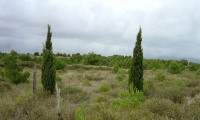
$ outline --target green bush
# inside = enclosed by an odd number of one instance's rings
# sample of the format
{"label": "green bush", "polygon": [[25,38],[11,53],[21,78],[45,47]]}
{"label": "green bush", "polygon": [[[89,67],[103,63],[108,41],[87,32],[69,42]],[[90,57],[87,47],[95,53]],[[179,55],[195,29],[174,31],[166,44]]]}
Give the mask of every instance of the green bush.
{"label": "green bush", "polygon": [[181,110],[178,104],[173,103],[171,100],[165,99],[153,99],[146,101],[144,104],[145,107],[151,112],[155,114],[157,114],[161,116],[165,117],[169,119],[180,119],[181,115]]}
{"label": "green bush", "polygon": [[195,71],[199,69],[200,68],[198,64],[196,63],[194,63],[190,62],[189,64],[189,68],[191,71]]}
{"label": "green bush", "polygon": [[109,87],[108,85],[104,84],[100,86],[99,91],[104,92],[108,92],[110,88]]}
{"label": "green bush", "polygon": [[152,81],[144,81],[144,91],[143,92],[146,97],[150,98],[155,97],[153,96],[157,93],[156,92],[155,86]]}
{"label": "green bush", "polygon": [[164,99],[168,99],[174,102],[175,103],[183,103],[185,99],[185,96],[187,93],[188,92],[183,89],[181,88],[183,87],[173,86],[169,86],[171,87],[166,87],[158,89],[157,90],[155,93],[155,97],[158,98]]}
{"label": "green bush", "polygon": [[87,116],[86,115],[88,110],[86,104],[83,104],[83,105],[77,108],[75,114],[75,120],[87,120]]}
{"label": "green bush", "polygon": [[156,80],[163,81],[165,80],[165,75],[164,77],[163,73],[159,72],[157,74],[156,72],[155,78]]}
{"label": "green bush", "polygon": [[56,70],[61,70],[65,68],[65,64],[62,60],[58,59],[55,59],[55,63],[54,63]]}
{"label": "green bush", "polygon": [[20,54],[19,57],[20,60],[25,61],[31,61],[32,59],[30,55],[31,54]]}
{"label": "green bush", "polygon": [[172,74],[179,74],[182,70],[182,68],[181,63],[180,65],[177,61],[173,61],[169,64],[168,71]]}
{"label": "green bush", "polygon": [[124,73],[118,72],[116,76],[116,78],[119,82],[123,81],[126,77],[126,75]]}
{"label": "green bush", "polygon": [[196,75],[199,75],[200,77],[200,68],[196,71]]}
{"label": "green bush", "polygon": [[89,53],[83,57],[83,64],[88,65],[99,65],[100,57],[100,55],[98,55],[93,52]]}
{"label": "green bush", "polygon": [[120,68],[118,64],[116,64],[118,63],[114,64],[113,68],[113,72],[116,73],[118,72]]}
{"label": "green bush", "polygon": [[11,51],[11,53],[3,58],[4,66],[5,72],[4,70],[5,77],[6,77],[12,82],[15,84],[17,84],[23,82],[27,82],[30,75],[30,73],[28,72],[23,72],[23,70],[19,65],[17,57],[15,52],[13,51]]}
{"label": "green bush", "polygon": [[113,107],[126,108],[138,108],[141,104],[141,103],[145,101],[146,98],[145,97],[142,92],[137,91],[136,93],[132,92],[131,93],[127,91],[121,91],[119,95],[119,98],[115,99],[112,101],[112,105]]}

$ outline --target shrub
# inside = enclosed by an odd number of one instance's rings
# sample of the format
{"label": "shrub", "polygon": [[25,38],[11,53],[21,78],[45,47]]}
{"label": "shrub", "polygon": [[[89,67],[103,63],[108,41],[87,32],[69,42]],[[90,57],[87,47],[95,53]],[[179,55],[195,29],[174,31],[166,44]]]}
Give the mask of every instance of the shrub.
{"label": "shrub", "polygon": [[55,59],[55,64],[54,62],[56,70],[61,70],[65,68],[65,63],[59,59]]}
{"label": "shrub", "polygon": [[181,114],[179,105],[178,105],[174,103],[170,100],[164,99],[153,99],[146,101],[144,104],[145,107],[151,112],[155,114],[157,114],[161,116],[163,116],[169,119],[169,118],[172,119],[180,119]]}
{"label": "shrub", "polygon": [[89,53],[88,54],[84,56],[83,60],[83,64],[88,65],[99,65],[100,57],[100,55],[98,55],[93,52]]}
{"label": "shrub", "polygon": [[200,100],[199,99],[195,99],[191,104],[185,106],[184,112],[182,116],[182,119],[187,120],[199,120],[200,118],[200,113],[199,115],[200,111]]}
{"label": "shrub", "polygon": [[190,62],[189,64],[189,68],[191,71],[195,71],[199,69],[199,65],[196,63],[194,63]]}
{"label": "shrub", "polygon": [[126,75],[120,72],[118,72],[116,76],[116,78],[119,82],[123,81],[126,77]]}
{"label": "shrub", "polygon": [[29,72],[23,72],[23,70],[19,65],[16,54],[14,51],[11,51],[11,53],[3,58],[4,65],[5,71],[5,77],[6,77],[12,82],[15,84],[17,84],[23,82],[27,82],[28,78],[29,78],[30,74]]}
{"label": "shrub", "polygon": [[144,81],[144,95],[149,98],[153,97],[156,93],[155,90],[156,92],[155,88],[154,83],[153,85],[152,81]]}
{"label": "shrub", "polygon": [[119,71],[119,66],[116,62],[116,64],[114,64],[113,68],[113,72],[116,73]]}
{"label": "shrub", "polygon": [[33,68],[34,66],[34,62],[30,61],[23,61],[19,64],[23,67]]}
{"label": "shrub", "polygon": [[160,81],[164,81],[165,79],[165,75],[164,77],[163,73],[159,72],[157,73],[156,74],[155,79]]}
{"label": "shrub", "polygon": [[200,68],[196,71],[196,75],[199,75],[200,77]]}
{"label": "shrub", "polygon": [[185,84],[189,87],[195,87],[200,85],[200,80],[191,80],[187,82],[189,83]]}
{"label": "shrub", "polygon": [[181,72],[182,70],[181,66],[177,61],[173,61],[169,64],[168,71],[172,74],[177,74]]}
{"label": "shrub", "polygon": [[19,54],[19,59],[23,61],[31,61],[32,59],[30,55],[31,54],[21,54],[20,56]]}
{"label": "shrub", "polygon": [[112,105],[115,107],[124,108],[136,108],[140,106],[142,102],[146,101],[145,100],[145,98],[142,92],[136,91],[135,93],[133,92],[129,93],[131,92],[125,91],[121,91],[119,95],[119,98],[115,99],[112,101]]}
{"label": "shrub", "polygon": [[86,115],[88,110],[86,104],[83,104],[83,105],[77,108],[75,114],[75,120],[87,120],[87,119]]}
{"label": "shrub", "polygon": [[104,84],[100,86],[99,91],[104,92],[108,92],[109,90],[109,86],[105,84]]}
{"label": "shrub", "polygon": [[155,97],[163,99],[164,97],[164,99],[168,99],[174,102],[175,103],[183,103],[184,101],[185,96],[187,93],[180,87],[176,86],[173,86],[164,88],[161,89],[156,91],[155,96]]}

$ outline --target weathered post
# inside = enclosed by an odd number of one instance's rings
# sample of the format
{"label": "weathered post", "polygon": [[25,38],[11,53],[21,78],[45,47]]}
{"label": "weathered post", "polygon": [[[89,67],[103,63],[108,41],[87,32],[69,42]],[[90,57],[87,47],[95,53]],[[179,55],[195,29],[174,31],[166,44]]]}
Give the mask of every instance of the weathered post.
{"label": "weathered post", "polygon": [[60,105],[60,88],[59,90],[57,85],[56,83],[56,87],[57,101],[57,108],[58,120],[63,120],[62,117]]}
{"label": "weathered post", "polygon": [[33,94],[37,93],[36,92],[36,63],[34,63],[34,67],[33,80]]}

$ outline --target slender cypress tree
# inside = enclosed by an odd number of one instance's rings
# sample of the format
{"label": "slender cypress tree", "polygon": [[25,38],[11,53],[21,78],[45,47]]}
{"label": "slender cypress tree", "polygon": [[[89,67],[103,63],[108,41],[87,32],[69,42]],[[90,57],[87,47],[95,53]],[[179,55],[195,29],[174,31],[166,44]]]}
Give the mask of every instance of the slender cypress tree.
{"label": "slender cypress tree", "polygon": [[133,88],[134,92],[139,91],[143,91],[143,52],[141,44],[142,40],[142,29],[140,28],[138,33],[137,35],[137,39],[134,50],[133,51],[133,58],[130,70],[129,79],[129,91],[131,91],[131,87],[133,84]]}
{"label": "slender cypress tree", "polygon": [[48,24],[48,29],[46,42],[44,47],[43,50],[43,59],[42,70],[42,74],[41,79],[42,77],[42,83],[44,90],[51,93],[52,94],[53,94],[55,90],[55,86],[56,82],[55,80],[56,72],[54,65],[54,58],[52,48],[51,36],[52,36],[51,28]]}

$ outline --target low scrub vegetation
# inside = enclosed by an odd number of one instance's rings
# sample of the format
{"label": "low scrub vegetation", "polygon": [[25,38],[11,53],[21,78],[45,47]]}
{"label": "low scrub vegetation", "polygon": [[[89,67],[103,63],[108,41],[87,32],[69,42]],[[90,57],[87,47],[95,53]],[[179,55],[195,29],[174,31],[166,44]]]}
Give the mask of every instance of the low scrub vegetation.
{"label": "low scrub vegetation", "polygon": [[[72,120],[124,120],[164,120],[169,119],[184,120],[188,120],[192,119],[196,120],[200,119],[199,112],[200,114],[200,101],[199,97],[200,93],[199,67],[197,70],[191,63],[188,67],[187,61],[155,60],[144,60],[144,69],[143,92],[128,92],[129,67],[131,62],[131,57],[127,56],[119,56],[117,55],[105,57],[91,52],[88,57],[86,53],[85,55],[76,54],[68,56],[62,56],[56,57],[55,65],[57,64],[56,82],[60,91],[60,106],[63,119]],[[57,102],[56,93],[51,95],[43,91],[41,80],[41,56],[34,56],[30,55],[31,59],[27,57],[16,57],[15,62],[9,62],[17,64],[11,64],[16,67],[18,72],[20,71],[19,79],[15,79],[18,85],[13,84],[14,79],[10,79],[7,75],[6,70],[9,70],[14,73],[16,69],[8,69],[5,63],[9,60],[5,61],[7,54],[0,59],[4,64],[0,69],[0,119],[40,119],[44,120],[48,119],[58,119],[57,114]],[[28,65],[22,65],[21,63],[36,63],[37,83],[37,89],[35,94],[32,94],[32,83],[33,67]],[[94,60],[90,61],[91,56],[95,56]]]}

